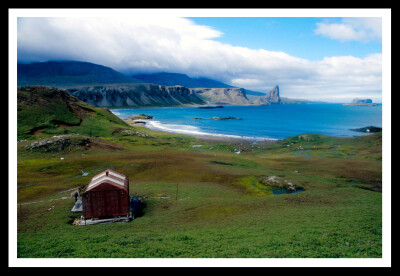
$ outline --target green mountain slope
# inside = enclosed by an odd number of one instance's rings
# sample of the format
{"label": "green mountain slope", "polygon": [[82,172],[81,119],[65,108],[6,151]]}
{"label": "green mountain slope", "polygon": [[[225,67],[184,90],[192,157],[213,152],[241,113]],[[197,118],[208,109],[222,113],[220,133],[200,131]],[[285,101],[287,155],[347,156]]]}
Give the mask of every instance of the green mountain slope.
{"label": "green mountain slope", "polygon": [[28,86],[24,87],[19,87],[17,91],[17,132],[18,140],[31,138],[37,135],[49,135],[73,133],[94,136],[111,136],[113,131],[117,128],[125,127],[129,127],[127,124],[113,114],[108,109],[100,108],[96,108],[82,101],[63,90],[52,87],[36,86]]}

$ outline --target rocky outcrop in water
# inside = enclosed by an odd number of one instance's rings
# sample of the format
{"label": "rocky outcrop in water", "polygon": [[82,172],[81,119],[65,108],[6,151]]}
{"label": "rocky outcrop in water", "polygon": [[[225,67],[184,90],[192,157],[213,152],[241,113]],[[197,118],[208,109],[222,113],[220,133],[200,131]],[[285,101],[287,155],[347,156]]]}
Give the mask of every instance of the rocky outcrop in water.
{"label": "rocky outcrop in water", "polygon": [[229,116],[227,117],[213,117],[210,119],[217,120],[241,120],[243,119]]}
{"label": "rocky outcrop in water", "polygon": [[66,89],[69,93],[83,101],[95,106],[108,107],[120,107],[143,106],[170,106],[188,104],[204,104],[205,102],[200,98],[194,92],[187,88],[182,86],[165,86],[153,84],[148,84],[142,83],[138,84],[134,83],[128,84],[118,84],[102,85],[88,86],[70,87]]}
{"label": "rocky outcrop in water", "polygon": [[216,106],[200,106],[197,108],[204,109],[212,109],[219,108],[223,108],[223,106],[222,105],[218,105]]}
{"label": "rocky outcrop in water", "polygon": [[277,85],[266,95],[261,97],[256,100],[255,100],[254,104],[264,105],[273,104],[280,104],[281,102],[280,96],[279,93],[279,86]]}
{"label": "rocky outcrop in water", "polygon": [[132,120],[143,119],[153,119],[153,116],[148,115],[144,114],[136,114],[138,115],[133,115],[127,118]]}

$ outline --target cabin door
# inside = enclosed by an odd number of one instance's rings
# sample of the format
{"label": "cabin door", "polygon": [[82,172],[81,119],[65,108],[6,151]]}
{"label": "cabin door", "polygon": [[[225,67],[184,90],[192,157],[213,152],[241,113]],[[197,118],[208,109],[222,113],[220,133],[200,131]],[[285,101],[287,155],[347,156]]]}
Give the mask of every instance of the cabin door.
{"label": "cabin door", "polygon": [[95,191],[90,193],[91,216],[92,217],[100,217],[107,216],[106,205],[104,192],[102,191]]}
{"label": "cabin door", "polygon": [[105,192],[105,197],[107,212],[108,215],[113,216],[119,216],[120,214],[119,206],[120,204],[119,199],[119,195],[120,191],[118,190],[112,190]]}

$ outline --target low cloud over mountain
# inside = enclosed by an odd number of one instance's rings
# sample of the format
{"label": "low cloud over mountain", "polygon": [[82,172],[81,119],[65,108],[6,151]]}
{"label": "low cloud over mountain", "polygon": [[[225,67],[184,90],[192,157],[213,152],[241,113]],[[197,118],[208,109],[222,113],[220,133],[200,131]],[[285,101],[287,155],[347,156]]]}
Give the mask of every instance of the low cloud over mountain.
{"label": "low cloud over mountain", "polygon": [[208,26],[197,25],[189,19],[174,17],[135,17],[127,18],[97,17],[45,18],[36,17],[18,19],[18,60],[23,62],[55,60],[80,60],[105,65],[126,74],[164,72],[173,72],[186,74],[191,77],[206,77],[234,86],[262,92],[269,92],[277,82],[287,97],[346,102],[350,99],[359,96],[380,100],[382,87],[382,55],[378,53],[368,55],[363,58],[348,56],[334,56],[315,61],[295,57],[283,52],[239,47],[214,40],[224,34]]}

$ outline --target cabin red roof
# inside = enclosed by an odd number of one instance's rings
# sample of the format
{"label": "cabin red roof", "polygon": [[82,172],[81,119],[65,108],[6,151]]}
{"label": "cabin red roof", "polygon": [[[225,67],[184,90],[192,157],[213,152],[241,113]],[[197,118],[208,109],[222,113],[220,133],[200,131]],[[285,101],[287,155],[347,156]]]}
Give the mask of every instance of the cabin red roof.
{"label": "cabin red roof", "polygon": [[118,189],[122,189],[126,191],[128,194],[129,190],[129,180],[127,176],[121,173],[111,169],[108,169],[96,175],[92,178],[85,191],[86,192],[96,190]]}

